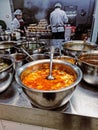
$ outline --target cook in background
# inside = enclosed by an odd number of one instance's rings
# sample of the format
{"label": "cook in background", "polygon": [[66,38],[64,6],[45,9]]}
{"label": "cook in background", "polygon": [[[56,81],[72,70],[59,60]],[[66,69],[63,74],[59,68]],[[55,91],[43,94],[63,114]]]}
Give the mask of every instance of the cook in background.
{"label": "cook in background", "polygon": [[13,20],[11,23],[12,29],[13,31],[16,30],[20,32],[21,36],[25,36],[25,32],[26,28],[25,30],[25,25],[24,21],[22,17],[22,11],[19,9],[17,9],[14,13],[15,18]]}
{"label": "cook in background", "polygon": [[54,11],[51,12],[50,17],[50,22],[52,33],[53,39],[64,39],[64,35],[65,29],[64,25],[67,23],[68,23],[68,18],[65,11],[61,9],[62,7],[63,6],[59,3],[57,3],[56,2]]}

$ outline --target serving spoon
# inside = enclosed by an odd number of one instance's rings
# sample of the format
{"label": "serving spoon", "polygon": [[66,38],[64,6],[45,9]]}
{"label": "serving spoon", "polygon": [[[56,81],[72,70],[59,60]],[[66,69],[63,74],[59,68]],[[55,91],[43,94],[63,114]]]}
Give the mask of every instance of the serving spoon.
{"label": "serving spoon", "polygon": [[49,74],[47,78],[49,80],[54,80],[54,77],[52,75],[52,66],[53,58],[54,50],[54,46],[51,46],[50,61],[50,69],[49,67],[50,71],[49,69]]}
{"label": "serving spoon", "polygon": [[27,55],[28,55],[29,59],[30,58],[33,62],[34,60],[30,54],[23,48],[21,46],[21,50]]}
{"label": "serving spoon", "polygon": [[[33,61],[34,61],[33,57],[22,47],[20,47],[21,50]],[[14,48],[18,50],[19,50],[19,48],[15,46]]]}

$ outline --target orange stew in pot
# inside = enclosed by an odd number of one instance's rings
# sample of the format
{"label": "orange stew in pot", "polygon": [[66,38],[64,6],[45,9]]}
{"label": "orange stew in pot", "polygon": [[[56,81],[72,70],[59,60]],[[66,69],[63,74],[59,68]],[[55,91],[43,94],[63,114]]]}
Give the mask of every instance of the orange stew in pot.
{"label": "orange stew in pot", "polygon": [[49,74],[49,69],[39,69],[41,70],[37,70],[29,73],[24,77],[23,78],[21,74],[21,77],[22,83],[26,86],[30,88],[36,89],[39,90],[46,90],[44,91],[52,90],[56,90],[64,88],[69,86],[76,80],[76,76],[74,74],[66,72],[66,71],[55,69],[52,70],[52,74],[55,79],[53,80],[48,80],[47,77]]}

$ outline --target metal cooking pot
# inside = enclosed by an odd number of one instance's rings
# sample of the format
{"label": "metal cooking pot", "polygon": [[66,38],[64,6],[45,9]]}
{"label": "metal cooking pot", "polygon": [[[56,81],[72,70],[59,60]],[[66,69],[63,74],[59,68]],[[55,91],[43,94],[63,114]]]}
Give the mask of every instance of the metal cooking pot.
{"label": "metal cooking pot", "polygon": [[3,41],[1,42],[0,43],[0,54],[11,54],[13,52],[14,54],[15,50],[14,46],[18,45],[17,44],[17,42],[13,41]]}
{"label": "metal cooking pot", "polygon": [[54,59],[62,60],[63,61],[68,62],[72,64],[75,64],[76,63],[76,59],[74,57],[66,55],[63,55],[59,56],[55,56]]}
{"label": "metal cooking pot", "polygon": [[46,59],[45,60],[41,60],[30,62],[26,64],[19,68],[15,75],[16,80],[19,85],[23,87],[22,88],[24,92],[28,97],[33,105],[34,105],[40,108],[47,109],[54,109],[62,106],[66,104],[70,99],[71,98],[74,91],[78,83],[81,81],[82,77],[82,73],[79,67],[75,65],[73,65],[69,63],[58,60],[53,60],[53,68],[55,68],[55,67],[59,69],[65,71],[63,70],[67,70],[70,74],[70,71],[74,76],[75,74],[76,78],[75,82],[71,85],[65,88],[64,88],[57,90],[53,90],[49,91],[33,89],[32,87],[32,89],[27,87],[28,86],[23,85],[23,84],[20,77],[22,73],[23,72],[30,67],[29,71],[27,72],[31,73],[33,70],[37,70],[41,68],[46,66],[47,64],[49,67],[50,61],[51,60]]}
{"label": "metal cooking pot", "polygon": [[65,43],[61,46],[63,46],[64,53],[71,56],[79,56],[82,52],[86,52],[96,49],[97,45],[96,45],[93,43],[87,42],[80,40],[72,40],[74,41],[69,41]]}
{"label": "metal cooking pot", "polygon": [[[34,61],[37,60],[45,59],[49,59],[50,57],[47,55],[40,53],[39,54],[35,54],[31,55]],[[32,61],[30,57],[28,57],[25,59],[29,62]]]}
{"label": "metal cooking pot", "polygon": [[[4,56],[0,56],[0,69],[1,67],[0,72],[0,93],[4,91],[8,88],[12,81],[14,71],[13,66],[13,59],[10,57]],[[7,66],[6,67],[2,66],[4,65],[7,64]]]}
{"label": "metal cooking pot", "polygon": [[21,46],[26,50],[28,50],[26,51],[30,54],[41,53],[45,45],[40,43],[35,43],[31,41],[27,41],[23,43],[26,43]]}
{"label": "metal cooking pot", "polygon": [[98,86],[98,52],[93,53],[95,52],[93,51],[91,52],[82,53],[78,58],[77,63],[77,64],[81,69],[83,73],[83,80],[88,83],[95,86]]}
{"label": "metal cooking pot", "polygon": [[9,55],[13,58],[14,62],[14,68],[16,72],[18,68],[22,66],[22,65],[26,63],[26,60],[25,60],[27,56],[23,53],[16,53]]}

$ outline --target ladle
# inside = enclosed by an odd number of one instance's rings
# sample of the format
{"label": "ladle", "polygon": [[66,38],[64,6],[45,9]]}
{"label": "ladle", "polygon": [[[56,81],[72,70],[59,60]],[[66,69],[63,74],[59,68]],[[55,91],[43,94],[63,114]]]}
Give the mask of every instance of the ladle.
{"label": "ladle", "polygon": [[50,61],[50,67],[49,74],[47,78],[49,80],[54,80],[54,77],[52,75],[52,66],[53,58],[54,50],[54,46],[51,46]]}
{"label": "ladle", "polygon": [[32,61],[34,61],[34,60],[30,54],[23,48],[21,46],[21,49],[25,54],[29,56]]}
{"label": "ladle", "polygon": [[30,56],[30,58],[33,62],[34,60],[32,57],[23,47],[19,48],[15,46],[13,47],[18,50],[21,49],[29,58]]}

